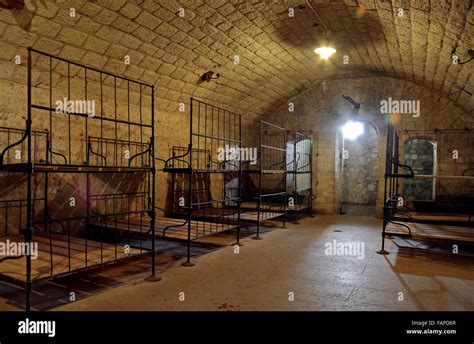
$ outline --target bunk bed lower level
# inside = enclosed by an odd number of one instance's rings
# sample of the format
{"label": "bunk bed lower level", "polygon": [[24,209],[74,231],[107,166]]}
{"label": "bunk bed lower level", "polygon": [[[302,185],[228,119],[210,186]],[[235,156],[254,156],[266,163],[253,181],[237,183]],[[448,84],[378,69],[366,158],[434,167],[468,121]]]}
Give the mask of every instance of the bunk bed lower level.
{"label": "bunk bed lower level", "polygon": [[[7,191],[2,190],[0,197],[4,210],[4,220],[5,230],[1,236],[2,242],[25,247],[37,248],[36,255],[32,250],[0,259],[0,275],[24,283],[26,294],[25,308],[30,311],[33,281],[55,277],[146,253],[151,255],[151,280],[155,279],[155,256],[154,241],[149,245],[131,243],[124,231],[112,230],[104,224],[124,212],[115,210],[101,215],[93,210],[90,203],[91,190],[99,192],[109,187],[125,193],[121,183],[108,183],[115,176],[122,178],[129,172],[135,183],[146,184],[150,201],[140,212],[154,220],[155,184],[154,145],[154,86],[96,69],[33,49],[28,47],[27,99],[26,120],[24,128],[0,127],[0,183]],[[6,117],[6,122],[17,125],[17,116]],[[38,194],[43,198],[39,202],[35,199]],[[91,183],[95,183],[97,188],[90,188]],[[13,179],[15,188],[9,186]],[[121,101],[116,97],[121,94]]]}
{"label": "bunk bed lower level", "polygon": [[[188,219],[175,218],[171,217],[157,216],[155,224],[155,235],[157,239],[180,240],[184,240],[185,241],[189,239],[193,241],[217,234],[237,229],[237,226],[231,222],[214,222],[199,220],[193,220],[189,223]],[[138,218],[132,218],[128,219],[124,218],[117,221],[117,228],[134,233],[144,233],[151,238],[150,224],[149,220],[144,221]]]}
{"label": "bunk bed lower level", "polygon": [[125,235],[120,230],[112,234],[104,227],[92,229],[91,224],[96,220],[100,222],[97,217],[91,216],[87,219],[83,218],[74,218],[55,220],[50,218],[43,219],[42,207],[44,207],[44,199],[34,199],[35,219],[33,223],[34,231],[30,245],[26,242],[21,230],[25,225],[26,200],[0,200],[1,225],[2,229],[0,239],[3,256],[0,260],[0,278],[22,285],[27,282],[26,255],[31,255],[31,281],[36,282],[43,279],[53,278],[118,261],[126,258],[150,253],[146,247],[133,246]]}
{"label": "bunk bed lower level", "polygon": [[[474,199],[471,197],[451,197],[433,201],[420,201],[408,202],[407,206],[402,206],[399,197],[387,201],[385,207],[385,219],[386,223],[385,236],[401,236],[422,241],[444,242],[461,243],[469,245],[474,245]],[[474,177],[468,182],[474,189]]]}
{"label": "bunk bed lower level", "polygon": [[293,223],[298,224],[299,215],[304,212],[312,216],[312,162],[313,142],[310,136],[297,131],[294,131],[289,137],[290,139],[287,145],[287,188],[288,196],[287,213],[293,216]]}
{"label": "bunk bed lower level", "polygon": [[[474,176],[467,173],[473,169],[467,169],[460,175],[416,175],[410,166],[399,162],[399,136],[390,123],[387,130],[387,144],[384,203],[383,214],[382,247],[378,254],[388,254],[384,246],[386,238],[399,237],[424,242],[443,243],[453,245],[474,245],[474,199],[473,195],[474,189]],[[433,186],[439,189],[433,200],[418,201],[414,200],[405,201],[403,187],[407,181],[415,181],[417,180],[433,180]]]}

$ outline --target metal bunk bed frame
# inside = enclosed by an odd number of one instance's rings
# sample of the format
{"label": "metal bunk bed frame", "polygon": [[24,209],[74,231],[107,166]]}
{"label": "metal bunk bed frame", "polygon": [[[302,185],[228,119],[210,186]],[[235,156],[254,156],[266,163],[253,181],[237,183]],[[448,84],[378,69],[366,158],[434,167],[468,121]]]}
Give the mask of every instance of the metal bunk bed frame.
{"label": "metal bunk bed frame", "polygon": [[[293,159],[287,164],[288,174],[293,176],[293,191],[289,193],[289,197],[292,197],[294,202],[294,209],[288,209],[288,212],[293,212],[294,218],[294,224],[298,224],[298,216],[301,211],[306,210],[310,216],[313,214],[312,205],[312,197],[313,193],[312,186],[312,167],[313,141],[309,136],[297,131],[293,131]],[[298,190],[298,175],[305,175],[306,173],[309,177],[308,188],[302,190]],[[309,140],[309,147],[303,147],[303,149],[298,150],[298,143],[306,141]],[[300,199],[300,193],[302,191],[305,195]],[[300,200],[303,202],[301,205]]]}
{"label": "metal bunk bed frame", "polygon": [[[423,179],[460,179],[474,181],[474,176],[469,176],[465,174],[473,169],[467,168],[461,176],[434,176],[416,175],[411,167],[405,164],[400,163],[399,158],[399,146],[400,142],[398,134],[393,125],[388,120],[387,131],[386,158],[386,167],[384,177],[384,199],[383,212],[382,243],[381,248],[377,253],[386,255],[390,253],[385,248],[385,237],[391,237],[414,238],[412,227],[410,227],[410,223],[439,224],[439,221],[421,220],[417,220],[412,217],[411,209],[404,205],[399,205],[400,191],[400,180],[420,178]],[[386,229],[390,224],[403,228],[406,230],[397,232],[389,231]],[[472,207],[467,222],[464,226],[472,227],[472,217]],[[429,236],[424,239],[430,239]]]}
{"label": "metal bunk bed frame", "polygon": [[[252,198],[250,203],[256,203],[256,210],[257,214],[256,221],[256,234],[252,239],[257,240],[261,240],[260,229],[262,222],[280,217],[282,218],[282,227],[285,228],[286,222],[288,194],[287,191],[287,167],[286,160],[287,130],[284,128],[260,119],[259,124],[259,132],[257,168],[249,168],[244,171],[249,176],[249,186],[251,182],[250,175],[257,175],[257,190],[256,195]],[[272,192],[264,191],[263,184],[269,182],[269,176],[278,176],[282,179],[281,188]],[[268,134],[273,131],[275,136]]]}
{"label": "metal bunk bed frame", "polygon": [[[44,233],[49,233],[50,273],[43,278],[34,279],[52,278],[118,261],[117,252],[117,242],[115,242],[115,256],[109,261],[104,261],[103,253],[108,243],[102,241],[102,231],[107,225],[100,229],[100,242],[88,240],[91,225],[106,221],[108,217],[127,215],[131,211],[96,214],[91,208],[91,177],[98,173],[143,173],[148,202],[139,213],[150,218],[150,230],[154,233],[156,216],[155,205],[155,185],[154,136],[154,86],[87,66],[42,52],[28,47],[27,104],[26,129],[3,128],[7,133],[7,145],[0,154],[0,172],[26,173],[26,199],[20,202],[20,207],[24,206],[26,215],[24,228],[22,228],[24,242],[31,246],[35,237],[35,227],[43,227]],[[67,111],[67,133],[61,133],[65,136],[53,141],[53,113],[57,112],[53,106],[53,64],[66,66],[67,74],[60,77],[67,78],[67,99],[71,99],[71,82],[79,72],[75,75],[70,73],[72,68],[77,69],[83,72],[84,93],[86,101],[91,93],[88,84],[91,74],[100,77],[100,116],[91,116],[87,113]],[[49,177],[50,173],[80,173],[86,175],[86,198],[85,215],[53,218],[50,213],[48,201]],[[34,72],[39,72],[33,64],[33,57],[47,63],[42,72],[48,76],[49,106],[45,106],[35,102],[33,95],[34,87],[32,77]],[[63,232],[67,232],[67,239],[60,237],[67,249],[68,265],[65,272],[55,273],[53,259],[53,237],[52,224],[59,225]],[[71,223],[75,223],[86,232],[80,249],[84,251],[84,263],[78,268],[71,267],[71,251],[76,242],[71,242],[70,229]],[[0,263],[4,263],[10,260],[25,258],[26,263],[24,280],[15,280],[25,286],[26,296],[25,307],[28,312],[31,308],[31,298],[33,283],[31,254],[3,258]],[[33,177],[40,172],[44,177],[43,194],[42,220],[35,221],[33,212],[36,202],[33,187],[37,185]],[[83,164],[73,163],[71,146],[73,129],[78,127],[85,133],[84,149],[80,154]],[[154,239],[150,247],[132,247],[129,254],[124,258],[151,254],[151,276],[146,280],[155,281],[160,279],[156,274],[155,265],[156,253]],[[103,88],[106,78],[113,79],[114,101],[114,112],[110,117],[104,114]],[[117,105],[117,82],[126,83],[127,101],[127,119],[118,118]],[[131,121],[130,96],[130,87],[139,87],[139,121]],[[19,146],[27,152],[26,157],[17,162],[10,158],[10,150]],[[88,254],[92,247],[100,248],[100,260],[91,265]],[[103,123],[109,123],[114,126],[115,139],[104,137]],[[147,93],[150,99],[148,119],[142,118],[142,102]],[[119,148],[129,147],[131,156],[125,161],[117,158]],[[118,140],[118,125],[126,126],[128,133],[128,140]],[[49,114],[49,120],[34,121],[33,111]],[[131,130],[133,126],[140,134],[140,142],[131,141]],[[100,120],[100,137],[94,137],[89,134],[91,129],[96,129]],[[62,153],[54,150],[53,144],[67,148],[67,152]],[[12,133],[20,133],[21,138],[17,141],[10,142]],[[111,145],[115,151],[114,157],[110,158],[106,148]],[[41,147],[37,138],[42,136],[45,141]],[[145,130],[149,135],[148,142],[144,142]],[[42,130],[33,130],[34,125],[44,128]],[[77,124],[72,122],[72,117],[81,123]],[[6,204],[20,200],[8,200]],[[44,147],[44,156],[39,151]],[[89,128],[91,124],[97,124],[96,127]],[[100,150],[94,150],[94,144]],[[130,149],[135,146],[135,152]]]}
{"label": "metal bunk bed frame", "polygon": [[[173,215],[185,217],[182,224],[167,226],[163,231],[164,235],[169,228],[176,229],[180,227],[187,228],[187,257],[184,266],[191,266],[195,265],[191,258],[191,245],[194,240],[235,229],[236,233],[236,245],[240,245],[241,186],[242,172],[240,157],[228,160],[226,156],[222,161],[213,160],[212,156],[220,149],[228,147],[241,151],[241,115],[199,100],[190,97],[190,112],[189,143],[187,148],[181,147],[173,147],[170,158],[164,161],[164,172],[173,173],[173,197],[181,193],[186,199],[186,206],[180,206],[178,211]],[[226,175],[232,174],[237,181],[236,194],[228,198],[224,191],[221,199],[214,200],[210,199],[195,200],[195,193],[202,194],[201,190],[210,195],[211,182],[211,174],[222,175],[224,184]],[[204,190],[194,188],[197,174],[204,175],[208,184]],[[187,188],[180,190],[175,189],[176,174],[181,174],[183,178],[187,178]],[[208,217],[216,211],[218,216]],[[175,207],[176,199],[172,199],[174,209]]]}

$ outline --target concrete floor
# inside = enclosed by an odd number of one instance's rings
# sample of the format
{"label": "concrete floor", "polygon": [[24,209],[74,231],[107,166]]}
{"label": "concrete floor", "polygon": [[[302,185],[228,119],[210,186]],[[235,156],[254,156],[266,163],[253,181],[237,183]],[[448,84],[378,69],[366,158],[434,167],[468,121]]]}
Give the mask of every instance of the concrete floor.
{"label": "concrete floor", "polygon": [[342,206],[342,213],[346,215],[355,216],[357,216],[374,217],[376,213],[376,209],[375,205],[365,205],[347,204],[343,203]]}
{"label": "concrete floor", "polygon": [[[375,253],[380,247],[381,220],[364,217],[338,216],[319,216],[302,220],[299,225],[289,224],[287,229],[278,229],[265,234],[262,241],[245,239],[238,255],[228,246],[200,257],[194,267],[175,266],[166,271],[161,282],[151,283],[142,279],[54,309],[57,310],[344,310],[474,310],[474,258],[437,252],[399,248],[388,239],[386,243],[391,255],[382,256]],[[333,240],[340,242],[363,242],[365,246],[365,259],[347,256],[325,256],[325,244]],[[289,300],[294,294],[294,301]]]}

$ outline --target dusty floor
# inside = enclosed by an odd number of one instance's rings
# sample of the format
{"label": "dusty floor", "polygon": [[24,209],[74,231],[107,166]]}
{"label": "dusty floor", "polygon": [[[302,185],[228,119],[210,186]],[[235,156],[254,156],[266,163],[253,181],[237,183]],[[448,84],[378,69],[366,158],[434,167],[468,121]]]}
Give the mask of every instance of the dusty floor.
{"label": "dusty floor", "polygon": [[[153,283],[139,280],[57,308],[55,310],[474,310],[474,258],[430,251],[399,248],[387,239],[388,256],[382,256],[375,253],[380,244],[380,221],[372,218],[343,216],[327,216],[303,219],[299,225],[289,224],[287,228],[266,233],[261,241],[245,239],[238,255],[230,246],[199,257],[195,267],[175,266],[164,273],[162,282]],[[325,243],[334,241],[341,242],[364,242],[364,259],[347,256],[325,256]]]}

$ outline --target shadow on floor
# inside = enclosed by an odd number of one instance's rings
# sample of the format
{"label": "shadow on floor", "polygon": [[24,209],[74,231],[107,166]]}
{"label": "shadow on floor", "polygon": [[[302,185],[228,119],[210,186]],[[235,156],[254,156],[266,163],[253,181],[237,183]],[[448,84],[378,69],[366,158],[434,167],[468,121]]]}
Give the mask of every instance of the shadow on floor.
{"label": "shadow on floor", "polygon": [[358,216],[375,217],[375,205],[364,205],[348,204],[344,203],[342,206],[342,210],[341,210],[344,215],[353,216]]}
{"label": "shadow on floor", "polygon": [[[410,255],[421,255],[425,254],[423,251],[436,252],[446,254],[444,255],[436,255],[440,261],[444,262],[449,261],[453,261],[453,245],[449,243],[435,242],[431,242],[418,240],[414,240],[407,238],[394,238],[390,239],[400,248],[404,250],[398,252],[410,252],[410,248],[414,250]],[[474,246],[470,245],[457,245],[457,252],[454,257],[467,257],[474,258]]]}
{"label": "shadow on floor", "polygon": [[[151,271],[151,256],[140,256],[104,266],[95,268],[48,280],[39,281],[33,284],[32,303],[32,310],[48,310],[73,301],[78,301],[109,289],[148,277]],[[172,267],[178,265],[186,258],[187,248],[186,242],[179,241],[156,240],[156,272],[159,276]],[[224,232],[195,241],[192,246],[192,259],[196,259],[206,254],[235,243],[235,232]],[[1,303],[13,306],[21,310],[25,308],[25,293],[22,287],[8,282],[0,281],[0,295]],[[241,238],[253,236],[255,232],[253,228],[241,230]],[[272,227],[261,227],[261,234],[272,231]],[[143,244],[144,249],[151,245],[151,241]]]}

